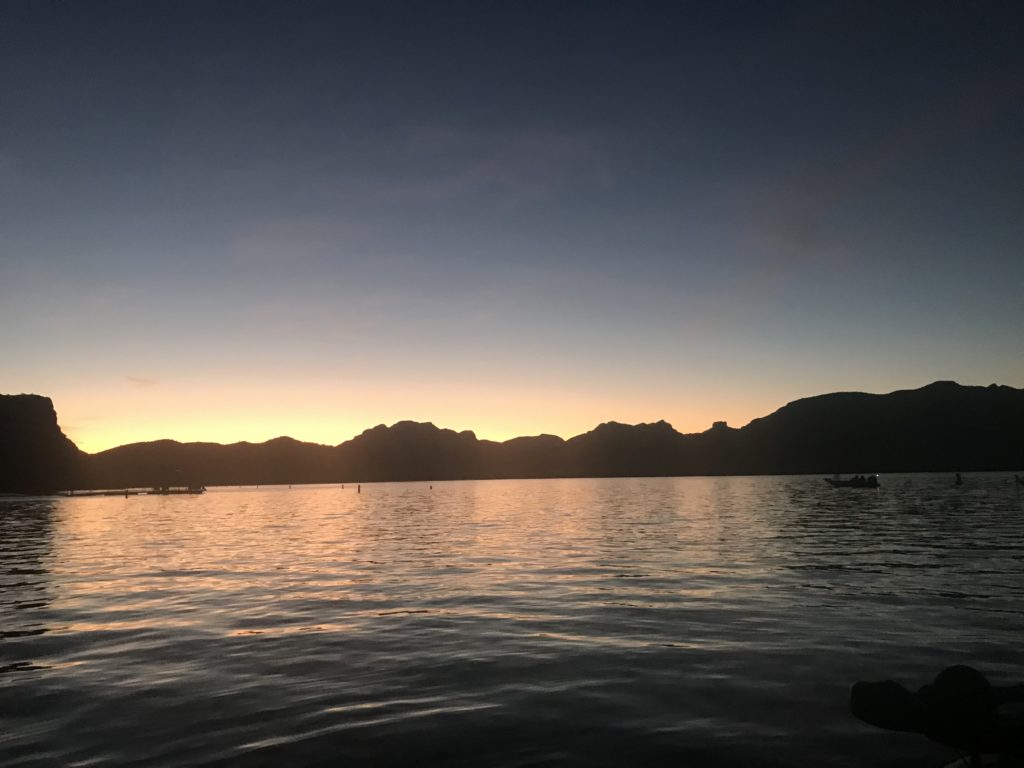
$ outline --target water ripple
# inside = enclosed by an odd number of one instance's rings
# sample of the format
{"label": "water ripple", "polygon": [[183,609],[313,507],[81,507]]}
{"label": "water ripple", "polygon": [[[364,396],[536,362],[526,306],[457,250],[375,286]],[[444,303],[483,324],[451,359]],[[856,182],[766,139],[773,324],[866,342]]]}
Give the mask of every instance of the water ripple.
{"label": "water ripple", "polygon": [[856,679],[895,677],[918,686],[947,663],[972,662],[1000,681],[1024,678],[1019,638],[1024,630],[1024,505],[1006,475],[973,476],[968,494],[946,478],[918,475],[887,478],[881,491],[849,493],[829,488],[818,478],[684,478],[468,482],[364,485],[362,494],[337,487],[215,489],[201,498],[154,497],[0,500],[0,763],[7,765],[256,765],[631,766],[638,765],[783,766],[936,765],[948,754],[917,737],[871,731],[847,715],[847,686]]}

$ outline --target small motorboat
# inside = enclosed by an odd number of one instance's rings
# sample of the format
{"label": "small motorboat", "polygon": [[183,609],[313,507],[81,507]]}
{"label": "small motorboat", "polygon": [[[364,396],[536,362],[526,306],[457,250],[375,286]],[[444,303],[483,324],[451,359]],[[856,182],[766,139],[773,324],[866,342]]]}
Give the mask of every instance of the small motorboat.
{"label": "small motorboat", "polygon": [[878,488],[880,487],[877,475],[864,476],[860,475],[847,479],[841,479],[837,476],[833,478],[825,478],[825,481],[833,487],[862,488]]}

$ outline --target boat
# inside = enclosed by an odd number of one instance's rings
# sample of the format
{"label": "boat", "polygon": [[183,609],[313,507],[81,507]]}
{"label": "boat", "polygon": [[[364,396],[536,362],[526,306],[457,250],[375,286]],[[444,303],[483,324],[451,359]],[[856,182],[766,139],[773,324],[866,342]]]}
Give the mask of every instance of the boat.
{"label": "boat", "polygon": [[834,487],[865,488],[880,488],[877,474],[868,476],[857,476],[847,479],[841,479],[837,476],[833,478],[824,478],[827,483]]}

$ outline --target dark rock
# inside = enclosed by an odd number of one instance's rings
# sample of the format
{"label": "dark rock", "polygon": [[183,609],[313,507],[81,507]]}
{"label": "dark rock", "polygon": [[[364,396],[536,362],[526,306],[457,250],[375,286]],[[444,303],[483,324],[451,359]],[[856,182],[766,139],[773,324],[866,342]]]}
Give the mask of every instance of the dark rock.
{"label": "dark rock", "polygon": [[0,395],[0,493],[48,493],[73,487],[81,481],[79,473],[84,456],[58,426],[56,413],[50,399],[38,395],[22,394],[18,395]]}

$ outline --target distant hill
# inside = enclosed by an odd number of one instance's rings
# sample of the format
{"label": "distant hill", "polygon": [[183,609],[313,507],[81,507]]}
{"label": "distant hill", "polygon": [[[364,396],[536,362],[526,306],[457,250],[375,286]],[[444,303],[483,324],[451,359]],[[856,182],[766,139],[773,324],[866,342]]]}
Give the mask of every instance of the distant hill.
{"label": "distant hill", "polygon": [[84,465],[89,488],[115,488],[194,485],[276,484],[330,482],[337,476],[336,449],[315,444],[300,442],[287,437],[279,437],[260,444],[244,442],[226,445],[211,443],[185,443],[169,440],[129,444],[86,457]]}
{"label": "distant hill", "polygon": [[755,420],[737,433],[739,471],[761,473],[821,472],[830,471],[964,471],[1021,469],[1024,465],[1024,390],[1003,386],[962,386],[954,382],[940,381],[916,390],[897,391],[886,395],[839,393],[808,398],[792,402],[767,417]]}
{"label": "distant hill", "polygon": [[504,478],[798,473],[1007,470],[1024,468],[1024,390],[1003,386],[962,386],[953,382],[937,382],[922,388],[885,394],[835,393],[798,400],[737,430],[719,422],[701,434],[680,434],[664,421],[633,426],[609,422],[568,440],[549,435],[517,438],[499,443],[425,423],[407,422],[377,426],[338,446],[316,445],[282,437],[259,444],[180,443],[168,440],[122,446],[93,455],[83,454],[60,432],[50,400],[36,396],[0,396],[4,464],[0,472],[0,493],[69,487],[98,488],[191,484],[220,485]]}

